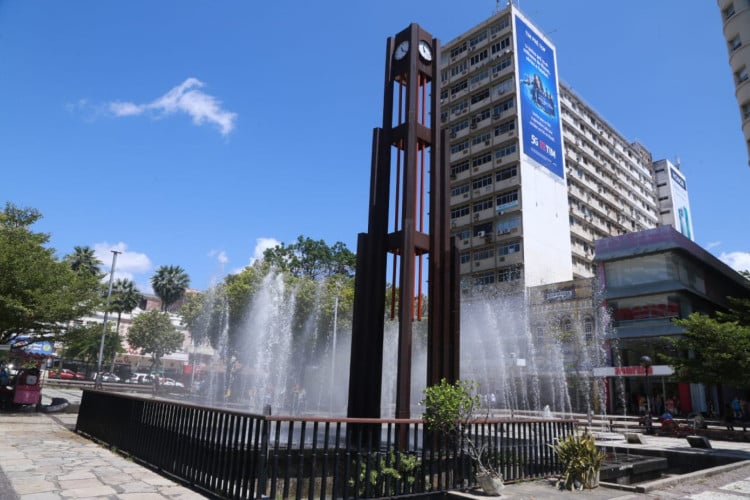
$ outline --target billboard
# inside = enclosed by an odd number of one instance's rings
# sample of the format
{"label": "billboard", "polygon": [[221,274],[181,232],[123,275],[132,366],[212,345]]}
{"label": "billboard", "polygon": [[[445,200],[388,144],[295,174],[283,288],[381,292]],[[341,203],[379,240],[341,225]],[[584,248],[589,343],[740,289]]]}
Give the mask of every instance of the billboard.
{"label": "billboard", "polygon": [[669,162],[667,162],[673,207],[674,217],[674,224],[677,230],[686,237],[694,241],[693,229],[687,190],[686,181],[681,172],[673,165]]}
{"label": "billboard", "polygon": [[564,178],[561,125],[559,108],[556,63],[554,48],[545,41],[539,32],[524,20],[516,13],[514,17],[519,93],[521,143],[522,153],[529,159],[558,176]]}

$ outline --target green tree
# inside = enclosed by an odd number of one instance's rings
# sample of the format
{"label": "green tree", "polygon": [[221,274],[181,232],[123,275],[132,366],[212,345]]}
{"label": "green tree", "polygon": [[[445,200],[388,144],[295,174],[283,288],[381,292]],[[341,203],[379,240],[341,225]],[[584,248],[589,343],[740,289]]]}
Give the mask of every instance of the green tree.
{"label": "green tree", "polygon": [[661,357],[673,367],[680,380],[711,385],[724,384],[739,388],[750,388],[750,379],[747,375],[750,371],[750,299],[729,298],[730,308],[729,312],[718,312],[715,318],[694,312],[688,318],[673,320],[676,324],[682,326],[685,330],[682,336],[669,339],[679,353],[675,355]]}
{"label": "green tree", "polygon": [[87,273],[98,277],[102,277],[101,268],[102,262],[94,255],[94,250],[87,246],[74,246],[74,252],[66,256],[65,259],[73,270],[78,273]]}
{"label": "green tree", "polygon": [[161,300],[162,304],[161,309],[163,312],[167,312],[169,307],[183,297],[189,285],[190,281],[189,277],[184,270],[179,266],[168,266],[164,265],[159,267],[151,279],[151,284],[156,294]]}
{"label": "green tree", "polygon": [[[62,355],[66,358],[80,360],[92,365],[98,363],[98,358],[102,333],[102,325],[98,324],[75,326],[68,329],[65,338],[65,345]],[[114,358],[117,353],[124,351],[120,342],[119,338],[112,330],[111,326],[108,324],[108,330],[105,336],[104,353],[104,358],[109,359]]]}
{"label": "green tree", "polygon": [[315,240],[299,235],[296,242],[287,246],[282,243],[278,246],[268,249],[264,253],[264,260],[280,270],[285,271],[296,277],[306,277],[313,280],[317,280],[338,274],[353,275],[356,262],[356,255],[349,251],[343,243],[339,242],[330,247],[322,240]]}
{"label": "green tree", "polygon": [[62,334],[66,324],[73,320],[92,313],[101,305],[100,284],[99,276],[84,272],[79,273],[72,270],[69,262],[56,258],[54,249],[45,247],[50,237],[44,233],[33,232],[30,227],[41,218],[40,212],[31,208],[19,208],[8,202],[0,215],[0,343],[6,343],[18,336],[41,337]]}
{"label": "green tree", "polygon": [[185,337],[172,323],[168,314],[154,309],[143,313],[135,317],[127,335],[127,339],[130,346],[135,349],[139,349],[142,355],[150,355],[152,362],[152,370],[158,370],[161,365],[161,359],[166,355],[176,351],[181,347]]}
{"label": "green tree", "polygon": [[113,282],[112,294],[110,298],[110,310],[117,313],[117,326],[115,331],[119,333],[121,321],[121,317],[123,313],[130,313],[137,307],[142,298],[141,294],[132,280],[126,279],[118,279]]}

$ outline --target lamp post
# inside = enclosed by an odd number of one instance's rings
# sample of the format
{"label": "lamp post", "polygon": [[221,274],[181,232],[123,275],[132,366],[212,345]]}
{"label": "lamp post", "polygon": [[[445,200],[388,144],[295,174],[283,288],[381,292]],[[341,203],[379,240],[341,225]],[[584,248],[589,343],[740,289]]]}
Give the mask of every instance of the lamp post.
{"label": "lamp post", "polygon": [[645,417],[646,433],[651,434],[653,433],[652,424],[652,419],[650,403],[650,394],[649,375],[649,371],[652,365],[652,360],[649,356],[645,355],[640,358],[640,364],[644,369],[645,378],[646,404],[646,413]]}
{"label": "lamp post", "polygon": [[103,354],[108,320],[110,299],[112,291],[114,274],[116,263],[117,255],[123,252],[112,250],[113,256],[110,272],[109,285],[104,314],[103,327],[97,366],[97,385],[101,385],[101,378]]}

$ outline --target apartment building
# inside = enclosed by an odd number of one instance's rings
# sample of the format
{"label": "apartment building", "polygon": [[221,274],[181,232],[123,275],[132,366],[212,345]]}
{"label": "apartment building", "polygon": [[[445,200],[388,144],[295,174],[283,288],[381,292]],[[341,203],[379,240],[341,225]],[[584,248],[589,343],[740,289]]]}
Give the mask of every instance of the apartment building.
{"label": "apartment building", "polygon": [[555,46],[512,4],[443,46],[441,57],[441,123],[450,136],[451,226],[459,246],[461,279],[465,285],[513,285],[529,287],[593,277],[594,242],[598,239],[653,228],[661,223],[651,154],[641,144],[629,142],[568,87],[559,82]]}
{"label": "apartment building", "polygon": [[750,76],[750,0],[717,0],[723,23],[723,32],[729,57],[729,63],[734,80],[736,97],[738,103],[743,132],[750,157],[750,84],[748,80]]}

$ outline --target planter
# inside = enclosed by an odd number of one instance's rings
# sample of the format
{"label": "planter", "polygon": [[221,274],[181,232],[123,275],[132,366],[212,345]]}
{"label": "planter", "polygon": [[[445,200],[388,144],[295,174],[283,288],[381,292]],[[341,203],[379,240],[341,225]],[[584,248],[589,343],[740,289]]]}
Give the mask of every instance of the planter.
{"label": "planter", "polygon": [[501,476],[488,473],[477,473],[476,478],[484,493],[493,496],[500,496],[504,486],[503,480]]}
{"label": "planter", "polygon": [[591,489],[595,488],[599,486],[600,475],[600,471],[601,470],[597,469],[591,472],[588,476],[587,481],[584,488]]}

